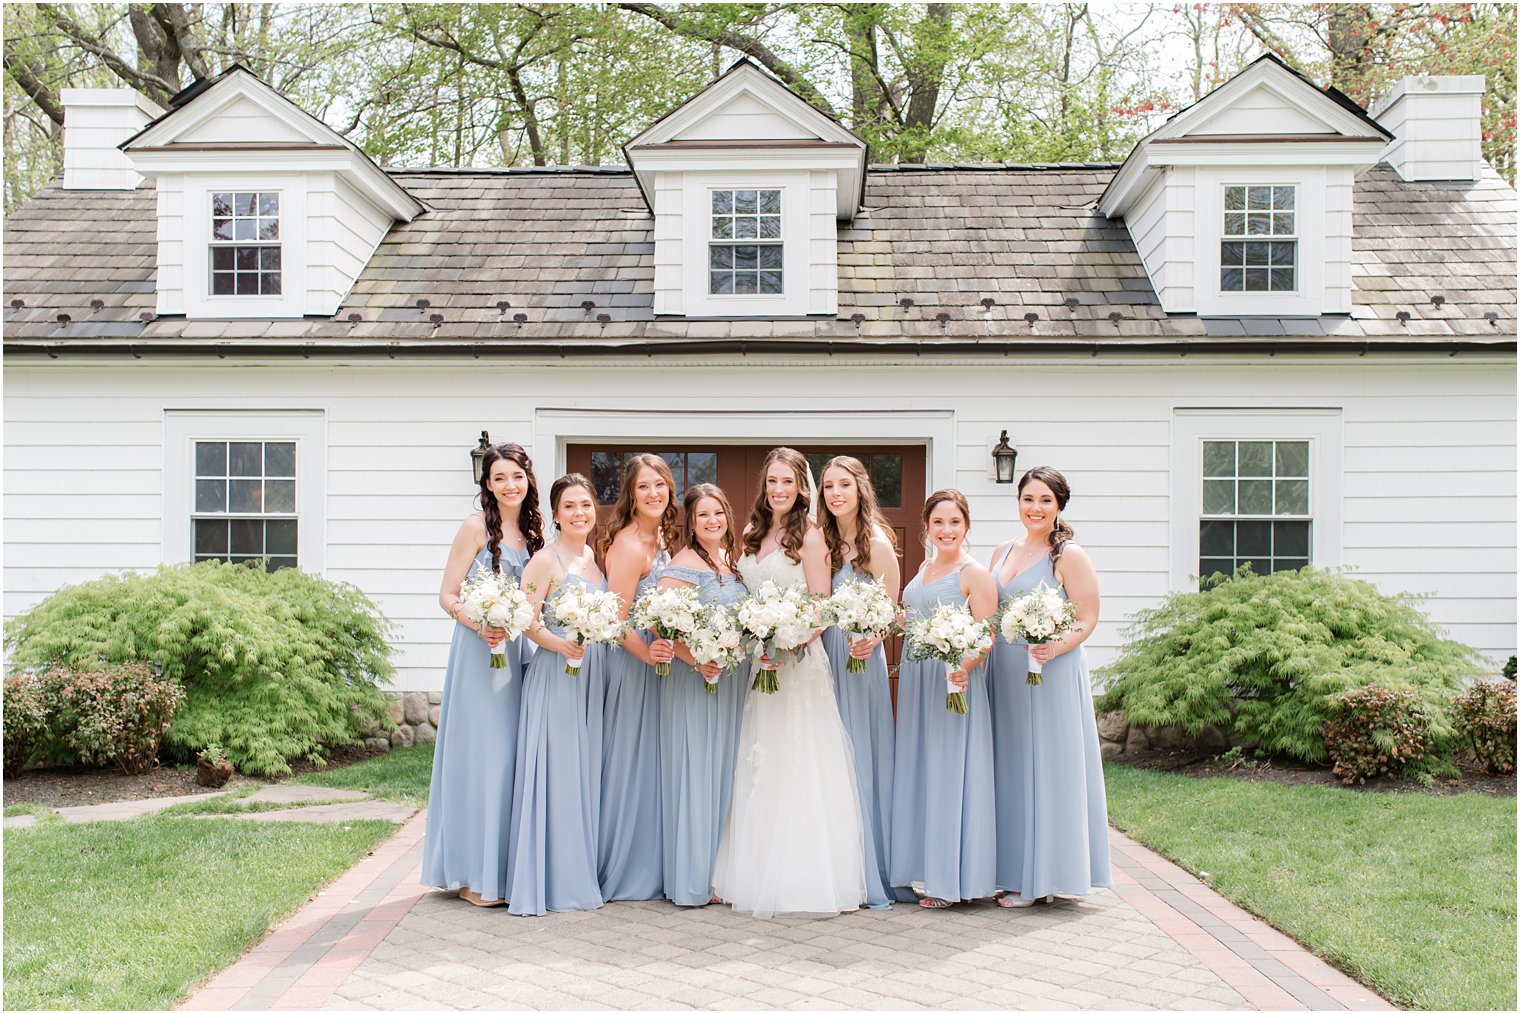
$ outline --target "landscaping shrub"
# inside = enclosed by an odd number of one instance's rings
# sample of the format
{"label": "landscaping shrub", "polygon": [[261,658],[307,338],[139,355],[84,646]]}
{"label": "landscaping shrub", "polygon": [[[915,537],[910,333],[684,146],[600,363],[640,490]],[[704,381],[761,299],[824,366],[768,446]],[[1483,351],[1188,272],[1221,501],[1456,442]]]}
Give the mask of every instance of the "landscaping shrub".
{"label": "landscaping shrub", "polygon": [[288,568],[268,573],[260,567],[209,562],[163,567],[151,574],[121,574],[62,589],[6,624],[5,638],[13,669],[40,668],[57,658],[59,665],[84,670],[146,658],[161,667],[164,675],[185,688],[185,699],[172,720],[163,745],[177,758],[187,760],[208,743],[220,743],[238,769],[261,775],[288,774],[291,758],[321,759],[324,744],[351,743],[367,732],[375,718],[387,723],[387,700],[377,687],[393,674],[385,637],[390,625],[358,588]]}
{"label": "landscaping shrub", "polygon": [[3,693],[3,768],[5,777],[12,777],[22,771],[37,752],[46,735],[49,712],[40,678],[33,673],[5,678]]}
{"label": "landscaping shrub", "polygon": [[1501,672],[1502,677],[1511,681],[1515,681],[1517,672],[1517,657],[1511,654]]}
{"label": "landscaping shrub", "polygon": [[1361,783],[1372,776],[1411,774],[1428,776],[1427,763],[1432,757],[1434,745],[1430,722],[1418,694],[1409,689],[1367,686],[1339,695],[1337,713],[1325,723],[1324,733],[1327,749],[1334,763],[1333,771],[1346,784]]}
{"label": "landscaping shrub", "polygon": [[50,724],[57,739],[51,746],[61,762],[90,767],[118,766],[126,774],[143,774],[155,765],[159,746],[177,706],[185,697],[183,689],[170,680],[158,678],[150,664],[138,662],[87,672],[56,669],[43,674],[42,681],[57,709]]}
{"label": "landscaping shrub", "polygon": [[1312,567],[1262,576],[1243,570],[1196,592],[1171,594],[1158,608],[1138,612],[1124,632],[1128,639],[1117,660],[1101,673],[1109,686],[1098,702],[1101,711],[1123,709],[1131,722],[1143,726],[1178,726],[1191,735],[1210,725],[1226,729],[1252,747],[1318,764],[1329,759],[1322,728],[1337,712],[1340,695],[1371,684],[1410,690],[1419,702],[1435,744],[1444,745],[1453,734],[1445,705],[1464,683],[1482,673],[1479,656],[1470,648],[1445,638],[1409,597],[1383,595],[1367,582]]}
{"label": "landscaping shrub", "polygon": [[1481,681],[1475,683],[1453,702],[1457,732],[1460,744],[1490,773],[1503,774],[1515,771],[1517,726],[1516,689],[1514,682],[1497,682]]}

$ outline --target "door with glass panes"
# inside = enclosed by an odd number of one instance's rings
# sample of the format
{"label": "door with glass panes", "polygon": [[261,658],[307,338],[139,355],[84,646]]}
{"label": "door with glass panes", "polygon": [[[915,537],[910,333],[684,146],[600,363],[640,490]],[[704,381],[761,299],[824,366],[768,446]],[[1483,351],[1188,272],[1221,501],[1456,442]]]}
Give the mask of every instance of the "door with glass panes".
{"label": "door with glass panes", "polygon": [[[618,496],[623,464],[633,453],[656,453],[670,464],[677,488],[675,498],[678,504],[687,487],[704,482],[714,482],[726,492],[735,515],[736,533],[742,530],[760,489],[760,467],[773,445],[672,444],[571,444],[567,449],[567,471],[580,471],[591,479],[597,495],[599,521],[605,523]],[[823,464],[834,455],[848,454],[862,460],[871,475],[883,513],[895,536],[905,585],[923,562],[920,515],[926,495],[926,454],[923,446],[844,446],[797,443],[790,445],[807,455],[816,482]],[[902,646],[898,638],[889,647],[892,694],[896,700],[896,668]]]}

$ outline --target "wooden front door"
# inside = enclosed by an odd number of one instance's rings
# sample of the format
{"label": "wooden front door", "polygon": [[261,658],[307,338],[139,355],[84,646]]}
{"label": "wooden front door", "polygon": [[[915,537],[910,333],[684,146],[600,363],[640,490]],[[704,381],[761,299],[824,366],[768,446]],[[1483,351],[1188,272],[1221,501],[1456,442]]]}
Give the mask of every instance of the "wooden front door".
{"label": "wooden front door", "polygon": [[[735,515],[736,531],[743,528],[761,487],[760,468],[772,445],[598,443],[567,446],[567,470],[588,475],[596,491],[601,523],[606,521],[619,491],[623,463],[634,453],[655,453],[667,461],[675,477],[677,503],[690,485],[711,481],[725,490]],[[849,454],[861,460],[870,472],[884,514],[895,535],[904,586],[912,577],[924,560],[920,516],[926,496],[926,452],[923,446],[842,446],[799,442],[790,445],[807,455],[816,483],[823,464],[836,454]],[[900,637],[889,646],[892,695],[896,699],[896,671],[901,649]]]}

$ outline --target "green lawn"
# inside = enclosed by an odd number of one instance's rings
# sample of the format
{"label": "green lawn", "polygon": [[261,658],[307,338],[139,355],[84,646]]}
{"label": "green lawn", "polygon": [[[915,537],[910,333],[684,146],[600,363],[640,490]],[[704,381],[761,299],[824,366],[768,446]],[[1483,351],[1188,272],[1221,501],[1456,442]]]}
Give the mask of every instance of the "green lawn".
{"label": "green lawn", "polygon": [[1224,778],[1196,778],[1105,764],[1110,818],[1129,835],[1195,873],[1207,872],[1209,884],[1397,1003],[1418,1009],[1516,1009],[1516,800],[1466,793],[1451,796],[1355,791],[1325,786],[1289,786]]}
{"label": "green lawn", "polygon": [[[333,880],[395,830],[389,822],[358,821],[343,825],[312,825],[199,819],[186,813],[166,813],[125,821],[72,826],[49,819],[32,828],[4,831],[4,1006],[9,1009],[159,1009],[169,1007],[196,985],[231,962],[324,884]],[[297,781],[364,790],[379,797],[425,806],[433,750],[428,748],[395,751],[351,767],[304,776]],[[215,799],[186,805],[186,811],[234,809]]]}

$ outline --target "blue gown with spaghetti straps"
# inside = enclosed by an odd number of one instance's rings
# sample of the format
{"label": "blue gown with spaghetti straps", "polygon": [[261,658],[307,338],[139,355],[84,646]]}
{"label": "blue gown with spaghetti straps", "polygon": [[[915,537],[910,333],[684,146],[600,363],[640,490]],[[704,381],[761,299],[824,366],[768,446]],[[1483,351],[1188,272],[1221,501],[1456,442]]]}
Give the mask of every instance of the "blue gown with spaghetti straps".
{"label": "blue gown with spaghetti straps", "polygon": [[[564,673],[565,658],[554,651],[536,650],[524,678],[508,860],[509,880],[508,908],[512,914],[527,915],[595,909],[604,904],[597,877],[597,834],[601,773],[602,702],[605,692],[606,645],[588,644],[577,677]],[[587,583],[580,575],[567,575],[561,587],[573,581]],[[565,636],[564,628],[549,626],[558,636]]]}
{"label": "blue gown with spaghetti straps", "polygon": [[[963,716],[946,709],[945,664],[939,661],[904,661],[900,665],[889,861],[892,886],[907,888],[919,883],[927,896],[954,902],[992,896],[995,889],[995,835],[991,713],[987,698],[985,664],[971,670],[966,691],[969,712]],[[940,603],[965,604],[958,569],[925,586],[920,572],[903,592],[903,604],[910,623],[925,617]]]}
{"label": "blue gown with spaghetti straps", "polygon": [[[607,901],[657,899],[663,897],[663,856],[660,802],[659,739],[660,729],[659,682],[670,677],[656,677],[653,666],[644,663],[620,646],[609,646],[603,733],[602,784],[598,871],[603,895]],[[670,555],[662,549],[648,573],[636,583],[635,601],[656,586]],[[654,638],[646,632],[641,635],[648,644]]]}
{"label": "blue gown with spaghetti straps", "polygon": [[[711,901],[715,858],[731,800],[734,767],[749,676],[748,661],[720,675],[715,693],[707,693],[702,676],[693,667],[676,658],[669,676],[660,678],[660,758],[664,896],[679,906],[701,906]],[[697,586],[702,602],[732,605],[748,593],[737,575],[724,575],[721,585],[715,573],[702,569],[668,565],[662,575]]]}
{"label": "blue gown with spaghetti straps", "polygon": [[[989,695],[992,702],[997,826],[997,887],[1031,899],[1055,894],[1081,896],[1112,886],[1104,779],[1084,645],[1044,663],[1042,684],[1028,686],[1026,643],[1007,643],[999,636],[989,660]],[[1006,552],[993,561],[993,573],[999,584],[1000,603],[1035,590],[1041,583],[1061,588],[1048,555],[1003,585],[1000,575]]]}
{"label": "blue gown with spaghetti straps", "polygon": [[[455,621],[444,682],[433,765],[421,873],[422,884],[448,890],[471,889],[490,902],[507,897],[507,859],[524,663],[530,655],[525,636],[506,643],[506,667],[492,669],[490,648],[477,632]],[[529,553],[500,545],[499,567],[502,574],[519,579]],[[490,548],[482,547],[471,567],[470,574],[491,568]]]}
{"label": "blue gown with spaghetti straps", "polygon": [[[864,829],[867,900],[867,908],[888,909],[895,900],[913,900],[911,891],[894,890],[890,882],[889,847],[892,807],[894,757],[894,724],[885,650],[880,644],[866,660],[866,672],[848,673],[846,666],[850,658],[848,638],[836,625],[825,629],[822,640],[830,662],[840,716],[852,745]],[[844,583],[872,578],[858,574],[847,560],[833,577],[832,588],[836,592]]]}

